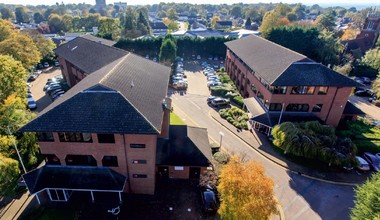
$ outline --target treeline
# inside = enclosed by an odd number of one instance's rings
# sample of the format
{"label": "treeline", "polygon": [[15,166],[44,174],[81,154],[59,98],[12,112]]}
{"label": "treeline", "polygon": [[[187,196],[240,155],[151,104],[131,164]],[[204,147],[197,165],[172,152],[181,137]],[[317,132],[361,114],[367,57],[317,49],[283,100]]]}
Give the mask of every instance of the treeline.
{"label": "treeline", "polygon": [[[183,57],[189,57],[193,55],[210,56],[208,55],[217,56],[225,56],[226,51],[226,47],[224,43],[232,40],[235,38],[213,37],[206,38],[200,39],[202,38],[186,37],[182,37],[174,38],[176,42],[177,48],[177,55]],[[133,52],[142,56],[148,55],[153,56],[158,56],[162,42],[163,38],[159,37],[160,38],[138,39],[133,40],[124,38],[119,40],[115,45],[116,47]]]}

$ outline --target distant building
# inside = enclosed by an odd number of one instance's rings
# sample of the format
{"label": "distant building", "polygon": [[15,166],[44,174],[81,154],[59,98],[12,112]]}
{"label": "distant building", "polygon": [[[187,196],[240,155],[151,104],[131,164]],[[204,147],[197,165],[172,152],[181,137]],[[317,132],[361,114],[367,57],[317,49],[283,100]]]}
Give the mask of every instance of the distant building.
{"label": "distant building", "polygon": [[153,35],[166,35],[168,30],[168,27],[161,21],[152,21],[154,22],[150,22],[151,30],[152,28]]}
{"label": "distant building", "polygon": [[114,2],[114,6],[118,6],[123,8],[127,8],[127,2]]}
{"label": "distant building", "polygon": [[217,21],[215,25],[215,29],[228,29],[232,28],[232,21]]}
{"label": "distant building", "polygon": [[106,7],[106,0],[96,0],[96,2],[95,6],[99,8],[104,7]]}

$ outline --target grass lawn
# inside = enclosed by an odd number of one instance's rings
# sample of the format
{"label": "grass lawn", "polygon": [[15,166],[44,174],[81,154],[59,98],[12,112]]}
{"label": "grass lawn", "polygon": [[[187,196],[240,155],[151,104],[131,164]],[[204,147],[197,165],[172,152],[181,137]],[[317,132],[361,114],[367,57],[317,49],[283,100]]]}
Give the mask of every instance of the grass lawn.
{"label": "grass lawn", "polygon": [[180,119],[177,115],[172,112],[170,114],[170,125],[186,125],[186,123]]}

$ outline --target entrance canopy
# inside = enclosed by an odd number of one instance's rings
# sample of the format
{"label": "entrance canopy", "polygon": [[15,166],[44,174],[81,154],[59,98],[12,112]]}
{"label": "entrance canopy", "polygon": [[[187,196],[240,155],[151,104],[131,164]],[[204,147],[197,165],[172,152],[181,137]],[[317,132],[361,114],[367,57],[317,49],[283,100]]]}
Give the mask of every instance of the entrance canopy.
{"label": "entrance canopy", "polygon": [[26,184],[31,194],[37,193],[46,189],[59,189],[79,191],[93,191],[116,192],[122,192],[126,181],[126,177],[106,167],[95,167],[73,166],[46,165],[23,175]]}

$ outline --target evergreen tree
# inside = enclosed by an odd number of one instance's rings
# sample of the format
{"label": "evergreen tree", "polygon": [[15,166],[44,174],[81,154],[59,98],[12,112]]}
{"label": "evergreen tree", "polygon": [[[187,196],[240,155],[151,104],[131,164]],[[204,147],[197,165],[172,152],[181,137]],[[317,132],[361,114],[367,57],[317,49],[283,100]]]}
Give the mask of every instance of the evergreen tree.
{"label": "evergreen tree", "polygon": [[168,65],[172,64],[174,62],[176,55],[176,45],[174,41],[173,42],[172,37],[171,35],[167,35],[163,41],[161,46],[159,56],[160,62],[161,62]]}

